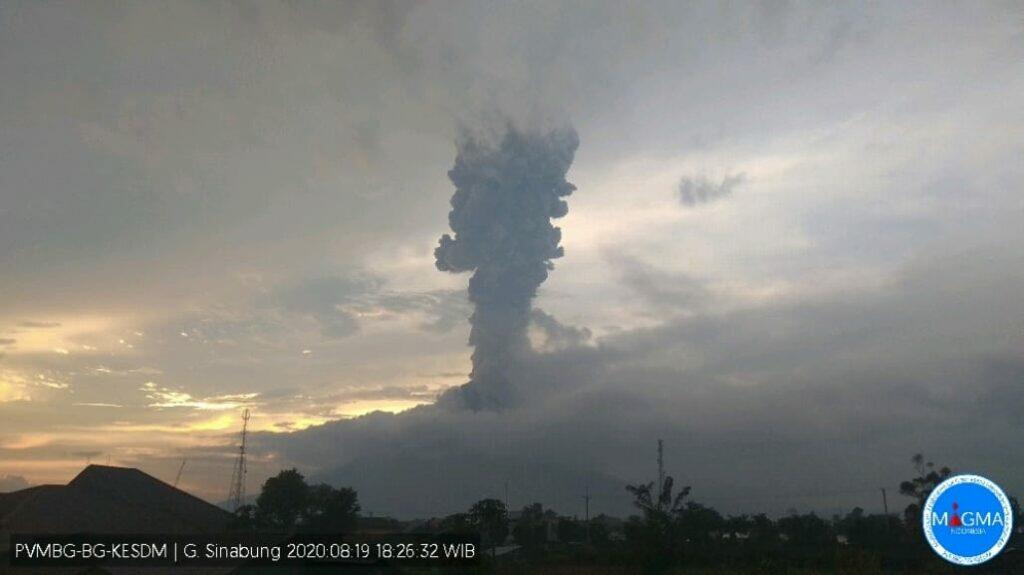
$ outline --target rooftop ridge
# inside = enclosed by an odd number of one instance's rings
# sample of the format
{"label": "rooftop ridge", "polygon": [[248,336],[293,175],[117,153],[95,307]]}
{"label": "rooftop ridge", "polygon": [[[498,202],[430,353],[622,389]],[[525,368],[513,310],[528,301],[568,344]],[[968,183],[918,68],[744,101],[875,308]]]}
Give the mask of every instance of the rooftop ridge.
{"label": "rooftop ridge", "polygon": [[159,526],[171,532],[218,532],[224,529],[230,520],[231,514],[219,507],[136,468],[98,465],[89,465],[65,485],[34,486],[11,494],[0,494],[0,534],[15,529],[45,532],[117,532],[125,529],[145,532]]}
{"label": "rooftop ridge", "polygon": [[[131,477],[135,480],[140,480],[165,489],[174,494],[222,513],[228,513],[223,508],[168,483],[135,467],[125,467],[95,464],[91,464],[86,467],[68,483],[68,487],[75,487],[90,490],[96,490],[94,485],[88,484],[94,476],[102,480],[104,474],[114,474],[118,477]],[[106,494],[112,491],[100,489]]]}

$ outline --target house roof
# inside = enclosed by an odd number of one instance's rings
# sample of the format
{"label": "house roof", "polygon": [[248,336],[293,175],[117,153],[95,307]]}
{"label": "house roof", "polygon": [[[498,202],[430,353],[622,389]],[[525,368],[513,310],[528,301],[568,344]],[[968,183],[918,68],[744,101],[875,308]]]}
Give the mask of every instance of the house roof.
{"label": "house roof", "polygon": [[60,489],[62,486],[52,485],[39,485],[13,492],[5,493],[0,493],[0,522],[8,514],[24,501],[34,497],[44,491],[56,489]]}
{"label": "house roof", "polygon": [[66,486],[40,486],[0,495],[0,533],[42,533],[51,534],[74,533],[159,533],[176,534],[220,532],[225,528],[230,518],[227,512],[136,469],[95,465],[89,465]]}

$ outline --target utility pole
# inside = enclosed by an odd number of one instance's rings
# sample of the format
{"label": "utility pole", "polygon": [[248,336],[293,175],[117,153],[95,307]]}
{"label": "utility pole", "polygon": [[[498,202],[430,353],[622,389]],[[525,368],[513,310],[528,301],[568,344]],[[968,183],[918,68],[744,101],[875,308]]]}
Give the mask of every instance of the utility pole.
{"label": "utility pole", "polygon": [[173,485],[175,487],[177,487],[182,475],[183,470],[185,467],[187,459],[183,458],[183,459],[176,475]]}
{"label": "utility pole", "polygon": [[890,529],[890,522],[889,511],[887,501],[887,497],[886,488],[880,488],[882,496],[883,503],[883,507],[886,519],[885,528],[885,532],[887,536]]}
{"label": "utility pole", "polygon": [[584,495],[585,507],[585,523],[586,543],[589,545],[591,541],[590,534],[590,521],[589,506],[591,497],[589,491],[589,485],[586,490],[586,494]]}
{"label": "utility pole", "polygon": [[247,424],[250,418],[250,412],[247,407],[243,412],[242,416],[243,424],[239,449],[239,454],[234,469],[228,496],[228,503],[234,512],[244,504],[245,494],[245,477],[247,473],[246,454]]}
{"label": "utility pole", "polygon": [[663,449],[663,439],[657,439],[657,447],[658,481],[657,485],[658,487],[657,492],[655,495],[657,501],[659,501],[664,488],[665,474],[664,470]]}

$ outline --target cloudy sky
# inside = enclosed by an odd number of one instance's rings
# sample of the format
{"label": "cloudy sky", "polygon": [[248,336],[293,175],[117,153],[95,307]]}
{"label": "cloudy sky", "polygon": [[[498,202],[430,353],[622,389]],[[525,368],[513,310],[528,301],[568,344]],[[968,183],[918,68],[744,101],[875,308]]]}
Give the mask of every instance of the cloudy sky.
{"label": "cloudy sky", "polygon": [[[576,484],[605,485],[604,509],[622,509],[620,484],[652,478],[655,439],[666,439],[670,474],[694,488],[694,497],[730,511],[879,506],[877,487],[896,487],[917,450],[955,468],[980,472],[1023,494],[1024,361],[1024,11],[1019,3],[760,3],[226,2],[0,2],[0,488],[69,480],[87,461],[136,466],[169,481],[187,458],[181,486],[214,501],[226,496],[241,409],[251,407],[255,431],[249,490],[284,464],[364,489],[364,506],[396,513],[444,513],[510,485],[513,506],[535,496],[571,512]],[[466,131],[491,131],[509,122],[533,132],[573,125],[581,142],[567,179],[577,186],[560,226],[565,253],[538,294],[532,338],[536,352],[519,369],[524,403],[500,413],[452,413],[428,405],[469,374],[467,275],[437,272],[432,251],[447,228],[455,140]],[[399,476],[410,456],[440,461],[429,501],[418,495],[399,505],[373,493],[368,478]],[[497,472],[475,476],[483,461]]]}

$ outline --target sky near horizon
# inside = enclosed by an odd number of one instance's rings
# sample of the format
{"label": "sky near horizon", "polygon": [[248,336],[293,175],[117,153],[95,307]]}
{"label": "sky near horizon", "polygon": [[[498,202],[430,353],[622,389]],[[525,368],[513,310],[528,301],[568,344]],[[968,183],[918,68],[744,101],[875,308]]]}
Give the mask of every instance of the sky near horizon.
{"label": "sky near horizon", "polygon": [[169,481],[187,458],[182,486],[213,501],[226,496],[241,409],[250,408],[264,448],[255,452],[250,488],[286,463],[314,472],[355,457],[326,451],[323,430],[375,411],[402,413],[465,381],[469,372],[467,275],[437,272],[433,251],[447,224],[456,138],[465,130],[491,130],[507,121],[531,131],[573,125],[581,143],[567,179],[578,187],[560,221],[565,251],[534,303],[557,321],[536,325],[531,335],[541,358],[584,361],[588,380],[507,413],[502,430],[531,425],[557,435],[546,455],[631,482],[645,478],[639,447],[665,435],[677,449],[677,472],[712,498],[754,476],[785,492],[785,468],[800,467],[805,485],[888,485],[905,478],[911,453],[922,449],[944,463],[986,471],[1022,491],[1021,466],[1010,451],[1023,439],[1024,294],[1024,10],[1019,3],[581,2],[11,2],[0,3],[0,487],[67,481],[87,462],[136,466]]}

